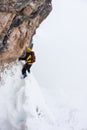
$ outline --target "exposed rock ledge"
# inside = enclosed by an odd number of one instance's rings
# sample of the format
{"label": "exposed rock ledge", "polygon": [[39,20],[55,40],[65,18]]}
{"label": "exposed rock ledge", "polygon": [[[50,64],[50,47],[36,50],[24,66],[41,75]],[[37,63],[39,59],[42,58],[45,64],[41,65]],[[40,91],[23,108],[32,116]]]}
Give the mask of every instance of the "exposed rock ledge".
{"label": "exposed rock ledge", "polygon": [[11,62],[15,60],[22,55],[23,52],[25,48],[31,44],[33,35],[35,34],[36,29],[41,23],[49,14],[51,12],[52,8],[51,0],[0,0],[0,69],[6,63],[7,63]]}

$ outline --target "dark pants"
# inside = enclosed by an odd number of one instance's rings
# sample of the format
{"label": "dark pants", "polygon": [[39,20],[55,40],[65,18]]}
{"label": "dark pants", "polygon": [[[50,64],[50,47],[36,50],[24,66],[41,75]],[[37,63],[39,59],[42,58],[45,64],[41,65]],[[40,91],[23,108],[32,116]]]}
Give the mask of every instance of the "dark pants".
{"label": "dark pants", "polygon": [[24,78],[27,76],[26,72],[27,70],[30,74],[30,69],[32,65],[30,65],[26,63],[23,67],[22,72],[22,76],[23,74]]}

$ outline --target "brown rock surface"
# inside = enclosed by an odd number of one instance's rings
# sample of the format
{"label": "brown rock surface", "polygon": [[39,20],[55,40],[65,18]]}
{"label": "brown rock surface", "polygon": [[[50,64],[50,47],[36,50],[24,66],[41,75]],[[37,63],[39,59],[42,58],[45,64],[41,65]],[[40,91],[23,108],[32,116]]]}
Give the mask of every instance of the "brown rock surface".
{"label": "brown rock surface", "polygon": [[32,42],[33,35],[34,35],[37,28],[46,17],[48,16],[52,9],[51,0],[0,0],[0,68],[6,63],[7,63],[11,62],[15,60],[22,55],[22,54],[26,47],[30,45]]}

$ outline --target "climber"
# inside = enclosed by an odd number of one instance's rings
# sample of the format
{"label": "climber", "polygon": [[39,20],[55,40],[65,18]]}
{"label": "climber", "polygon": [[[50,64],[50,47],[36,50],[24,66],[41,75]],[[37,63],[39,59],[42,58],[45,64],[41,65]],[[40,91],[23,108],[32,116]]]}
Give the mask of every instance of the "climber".
{"label": "climber", "polygon": [[30,74],[30,69],[32,65],[35,61],[35,55],[34,51],[33,51],[29,48],[27,48],[26,51],[26,53],[24,57],[20,57],[19,60],[25,60],[26,62],[23,67],[22,70],[22,74],[24,79],[27,75],[26,72],[27,70]]}

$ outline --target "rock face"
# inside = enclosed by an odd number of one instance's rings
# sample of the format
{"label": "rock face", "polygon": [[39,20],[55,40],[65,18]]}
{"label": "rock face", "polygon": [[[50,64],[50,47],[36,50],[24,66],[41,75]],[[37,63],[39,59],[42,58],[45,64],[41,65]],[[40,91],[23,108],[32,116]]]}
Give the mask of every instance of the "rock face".
{"label": "rock face", "polygon": [[0,0],[0,67],[7,63],[11,62],[15,60],[22,55],[22,54],[26,47],[31,45],[33,36],[34,35],[37,28],[41,23],[49,14],[51,12],[52,8],[51,0]]}

